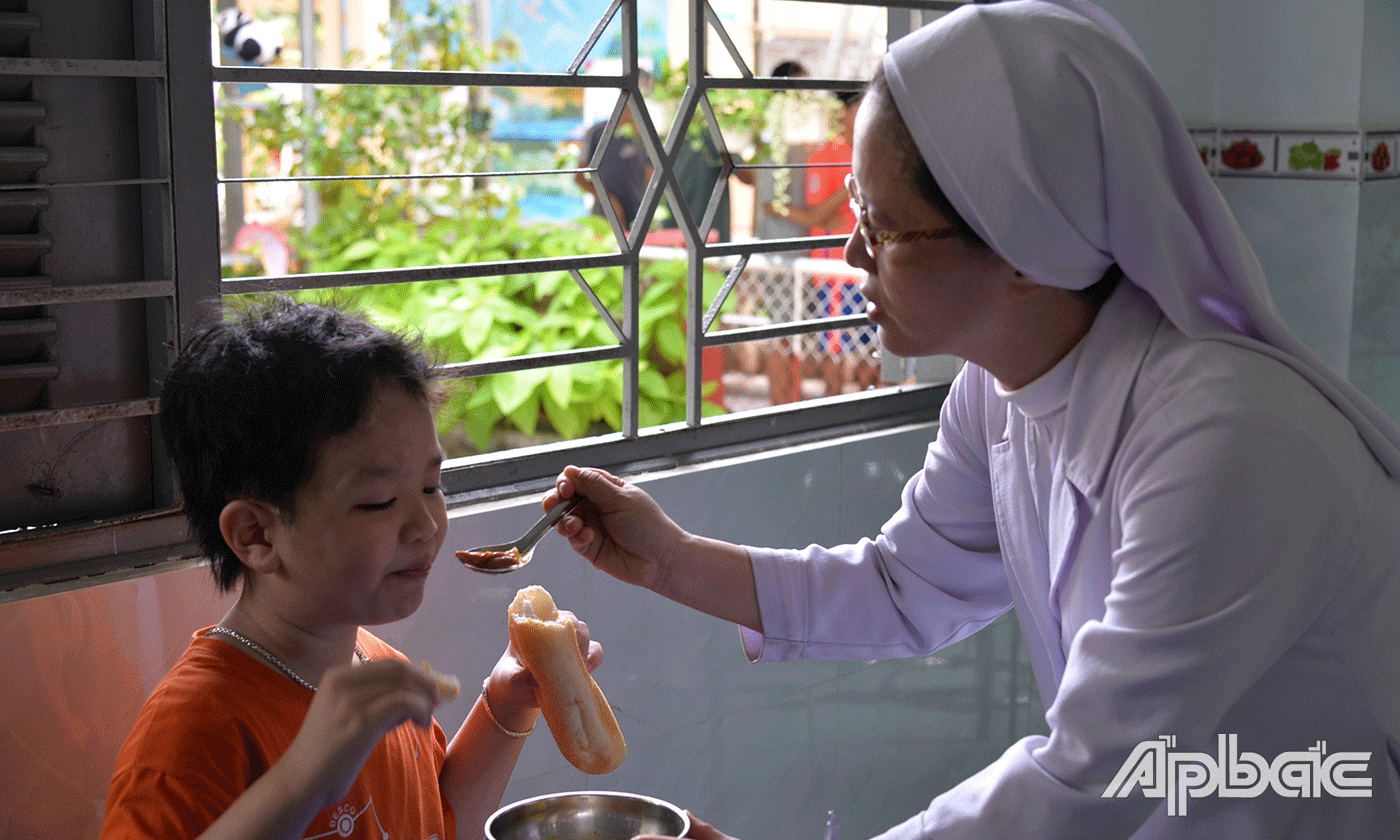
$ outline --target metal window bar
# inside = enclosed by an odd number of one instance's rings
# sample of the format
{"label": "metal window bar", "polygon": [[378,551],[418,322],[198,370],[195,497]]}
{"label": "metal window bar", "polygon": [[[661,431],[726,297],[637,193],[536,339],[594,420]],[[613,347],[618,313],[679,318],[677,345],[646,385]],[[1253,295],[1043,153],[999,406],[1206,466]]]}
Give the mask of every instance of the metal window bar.
{"label": "metal window bar", "polygon": [[[811,237],[761,242],[706,244],[727,177],[735,170],[707,94],[722,89],[771,89],[858,90],[862,83],[848,79],[775,79],[754,77],[708,2],[691,0],[690,78],[668,136],[662,141],[645,108],[634,109],[639,139],[656,166],[630,233],[625,232],[608,203],[601,208],[619,240],[619,254],[526,261],[422,267],[328,275],[298,275],[223,280],[225,295],[486,276],[568,269],[618,336],[618,345],[582,351],[525,355],[505,360],[457,363],[443,367],[447,376],[466,377],[608,358],[623,358],[629,362],[628,372],[635,376],[637,343],[626,326],[629,315],[635,318],[635,300],[630,303],[619,328],[576,270],[614,264],[627,270],[627,291],[635,294],[641,239],[664,191],[692,256],[689,265],[687,324],[703,326],[687,332],[687,427],[701,426],[701,356],[705,349],[761,339],[780,338],[867,325],[864,315],[811,318],[712,332],[715,316],[735,282],[732,275],[706,312],[701,280],[705,259],[840,246],[845,236]],[[215,81],[320,84],[360,84],[619,88],[620,94],[590,167],[547,172],[585,173],[597,183],[597,163],[630,101],[640,98],[635,37],[635,1],[614,0],[564,74],[467,71],[373,70],[326,68],[214,67]],[[727,162],[713,193],[702,219],[693,219],[672,170],[687,126],[696,109],[703,114],[707,128]],[[620,12],[623,20],[624,72],[617,75],[581,75],[579,71],[603,31]],[[706,26],[696,25],[701,19],[712,28],[740,69],[741,78],[716,78],[705,74]],[[304,180],[515,176],[539,173],[535,170],[418,175],[300,176],[265,180]],[[626,383],[623,392],[633,399],[624,413],[623,437],[637,438],[635,391]],[[961,4],[955,2],[908,2],[903,8],[945,11]],[[758,164],[747,168],[808,168],[801,165]],[[226,178],[221,183],[251,182],[259,179]],[[846,5],[890,6],[879,1]]]}
{"label": "metal window bar", "polygon": [[[628,272],[627,289],[635,286],[638,251],[661,192],[665,192],[691,254],[687,324],[704,326],[688,331],[687,425],[701,424],[701,359],[704,349],[756,339],[797,335],[817,329],[838,329],[865,324],[863,315],[803,320],[714,334],[709,333],[714,319],[701,313],[706,303],[699,299],[706,257],[840,245],[844,236],[727,246],[706,244],[728,177],[735,169],[707,95],[712,90],[734,88],[859,90],[861,83],[847,79],[761,79],[754,76],[707,0],[692,0],[690,7],[690,78],[668,137],[662,142],[645,108],[633,108],[640,140],[657,167],[631,231],[626,233],[607,202],[601,207],[620,243],[618,264]],[[360,84],[619,88],[620,95],[589,167],[562,171],[585,173],[600,189],[597,167],[629,102],[638,99],[634,1],[614,0],[574,59],[567,74],[497,72],[217,66],[212,70],[215,81],[320,84]],[[301,275],[223,280],[224,294],[328,288],[334,286],[408,282],[582,268],[606,263],[593,257],[567,257],[525,262],[396,269],[348,275]],[[701,219],[692,219],[673,168],[688,123],[698,109],[727,164]],[[606,27],[620,12],[624,31],[624,72],[618,75],[579,75],[579,70]],[[266,179],[224,178],[221,183],[476,177],[526,174],[519,171],[359,176],[298,176]],[[464,376],[548,366],[561,357],[539,353],[503,362],[456,364],[449,368],[450,375]],[[742,73],[740,79],[719,79],[706,75],[706,35],[712,29]],[[606,358],[627,358],[632,369],[637,359],[628,357],[629,337],[635,354],[635,337],[625,333]],[[636,437],[635,406],[624,413],[624,435]],[[944,10],[958,3],[911,3],[909,7]],[[713,314],[733,286],[731,281],[709,308]]]}
{"label": "metal window bar", "polygon": [[[35,221],[46,241],[38,276],[0,278],[0,311],[46,313],[55,340],[80,341],[86,323],[127,337],[127,320],[144,305],[145,378],[158,382],[165,370],[177,318],[175,184],[173,178],[171,100],[182,83],[171,76],[172,54],[191,46],[168,41],[166,0],[141,0],[130,7],[131,59],[78,58],[63,54],[74,47],[60,33],[16,50],[42,49],[45,54],[0,56],[0,84],[8,90],[43,91],[28,114],[34,145],[45,151],[34,174],[0,186],[0,195],[7,207],[31,204],[47,215]],[[5,486],[5,516],[0,526],[0,596],[25,583],[81,578],[91,570],[117,565],[129,567],[166,558],[184,541],[184,526],[177,515],[170,469],[153,440],[146,465],[140,448],[103,456],[83,440],[105,428],[136,432],[158,408],[155,397],[113,399],[134,360],[83,370],[83,382],[66,381],[60,394],[44,393],[29,410],[0,412],[0,439],[16,461],[6,477],[21,484],[47,462],[58,477],[35,480],[22,488],[42,500],[26,511],[17,508],[12,485]],[[100,268],[83,280],[71,267],[83,265],[73,212],[92,194],[94,206],[139,207],[139,231],[117,243],[121,256],[99,251],[84,258]],[[90,9],[72,0],[31,0],[25,13],[5,12],[0,21],[9,43],[45,32],[44,22],[66,14],[83,15]],[[64,116],[94,90],[129,95],[133,110],[102,110],[91,137],[62,123]],[[84,149],[104,143],[134,148],[135,159],[116,159],[114,176],[81,177],[86,173],[104,173],[108,167],[76,165]],[[64,496],[92,494],[87,481],[66,477],[77,472],[102,475],[108,471],[113,495],[69,505]],[[54,382],[62,382],[66,367],[80,368],[71,343],[65,358],[52,362]],[[35,444],[49,439],[64,442],[60,451],[45,455]],[[112,508],[132,493],[145,501],[134,510]],[[23,103],[7,103],[6,117],[18,114]],[[7,314],[8,333],[25,322]],[[97,219],[99,231],[115,230],[109,219]],[[149,471],[144,490],[130,483]],[[91,469],[80,470],[63,459],[84,461]],[[111,383],[96,381],[99,369],[112,377]],[[104,512],[73,517],[82,508]],[[135,169],[134,177],[120,172],[124,165]],[[57,212],[59,232],[49,235]]]}
{"label": "metal window bar", "polygon": [[[705,0],[691,0],[690,75],[678,117],[663,140],[644,109],[638,109],[638,139],[657,168],[631,233],[625,238],[615,218],[618,253],[550,260],[425,267],[344,274],[220,279],[213,84],[260,83],[610,88],[620,91],[617,109],[640,97],[635,0],[613,0],[566,73],[443,72],[212,65],[208,57],[208,6],[162,0],[133,0],[139,40],[135,60],[0,58],[0,77],[110,76],[151,82],[138,105],[156,129],[143,139],[142,177],[42,185],[56,189],[126,186],[144,191],[154,224],[147,226],[147,276],[129,282],[60,287],[49,284],[0,286],[0,308],[139,298],[148,300],[151,380],[158,381],[178,340],[197,324],[208,302],[227,294],[507,274],[566,269],[592,302],[618,343],[588,350],[449,365],[447,375],[468,376],[610,358],[624,360],[624,427],[622,433],[455,462],[444,472],[444,488],[454,503],[531,492],[547,485],[565,463],[587,461],[621,470],[650,469],[934,418],[947,386],[911,386],[700,420],[700,356],[705,348],[862,325],[864,316],[787,321],[713,332],[719,310],[751,257],[841,244],[844,236],[707,244],[723,182],[738,168],[779,168],[781,164],[737,164],[729,156],[708,97],[711,90],[852,90],[861,84],[848,79],[755,77]],[[190,556],[168,466],[158,458],[152,471],[154,508],[54,529],[38,528],[0,536],[0,601],[23,596],[24,587],[144,573],[154,564],[182,563]],[[687,421],[678,425],[639,430],[636,401],[638,368],[637,330],[641,239],[665,193],[688,246],[690,269],[687,303]],[[701,219],[691,218],[672,169],[688,123],[698,109],[727,164]],[[155,398],[0,416],[0,432],[154,414]],[[613,19],[621,21],[624,68],[618,75],[584,75],[578,71]],[[617,318],[602,306],[580,272],[614,265],[624,268],[624,300]],[[741,70],[737,79],[707,75],[705,33],[710,26]],[[716,258],[731,264],[723,288],[713,301],[703,301],[702,265]],[[856,0],[845,4],[946,12],[962,3]],[[909,27],[908,15],[890,14],[890,37]],[[527,172],[453,173],[457,177],[524,176]],[[224,184],[256,183],[258,179],[233,177]]]}
{"label": "metal window bar", "polygon": [[[522,355],[501,361],[456,363],[440,367],[447,377],[460,378],[610,359],[623,361],[622,434],[635,438],[640,421],[636,391],[639,367],[637,304],[641,239],[651,220],[640,216],[628,234],[608,202],[601,205],[619,244],[619,254],[522,260],[328,274],[308,274],[222,280],[223,294],[298,290],[531,273],[560,270],[568,271],[617,339],[617,345],[586,350]],[[562,171],[584,173],[593,180],[600,194],[607,194],[598,177],[599,162],[614,137],[624,109],[632,101],[640,102],[635,3],[615,0],[574,59],[568,74],[453,71],[354,70],[331,68],[281,68],[217,66],[212,72],[216,82],[277,81],[308,84],[447,85],[474,87],[582,87],[619,88],[620,95],[589,167]],[[617,75],[583,75],[577,72],[610,22],[620,17],[625,71]],[[620,266],[624,274],[621,324],[608,312],[581,274],[579,269]],[[265,179],[223,178],[221,184],[247,183],[261,180],[318,182],[334,180],[443,179],[527,174],[516,171],[374,176],[305,176]],[[634,115],[644,141],[656,134],[643,108],[634,108]]]}

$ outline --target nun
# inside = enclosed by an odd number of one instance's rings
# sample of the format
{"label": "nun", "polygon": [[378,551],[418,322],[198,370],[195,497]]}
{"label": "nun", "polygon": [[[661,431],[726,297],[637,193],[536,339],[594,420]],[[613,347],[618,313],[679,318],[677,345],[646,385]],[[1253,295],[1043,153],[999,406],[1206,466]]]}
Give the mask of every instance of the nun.
{"label": "nun", "polygon": [[[577,492],[589,500],[557,526],[579,554],[614,576],[739,625],[751,660],[870,659],[927,655],[1016,610],[1047,715],[1048,735],[1030,735],[881,838],[1378,838],[1400,837],[1400,430],[1304,346],[1279,319],[1256,256],[1205,169],[1182,122],[1126,33],[1100,9],[1080,0],[1015,0],[964,6],[892,45],[860,104],[848,190],[859,222],[844,257],[867,274],[860,288],[883,346],[901,356],[952,354],[967,360],[942,408],[938,435],[881,533],[850,545],[787,550],[728,544],[683,531],[638,487],[597,469],[565,468],[545,502]],[[725,835],[697,820],[692,836],[715,840]]]}

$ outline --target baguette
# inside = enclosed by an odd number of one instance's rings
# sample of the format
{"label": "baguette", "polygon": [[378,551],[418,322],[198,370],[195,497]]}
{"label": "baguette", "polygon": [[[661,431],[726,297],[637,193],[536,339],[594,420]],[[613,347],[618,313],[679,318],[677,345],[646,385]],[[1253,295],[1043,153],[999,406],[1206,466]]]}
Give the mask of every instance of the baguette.
{"label": "baguette", "polygon": [[606,698],[588,671],[578,645],[573,620],[561,619],[552,597],[543,587],[533,585],[519,590],[508,611],[509,634],[517,654],[531,672],[538,684],[537,695],[541,711],[562,754],[574,767],[591,774],[607,773],[617,768],[626,756],[626,743]]}
{"label": "baguette", "polygon": [[428,662],[424,661],[419,664],[432,680],[437,690],[439,702],[446,702],[457,698],[460,694],[460,682],[457,677],[439,672],[433,670]]}

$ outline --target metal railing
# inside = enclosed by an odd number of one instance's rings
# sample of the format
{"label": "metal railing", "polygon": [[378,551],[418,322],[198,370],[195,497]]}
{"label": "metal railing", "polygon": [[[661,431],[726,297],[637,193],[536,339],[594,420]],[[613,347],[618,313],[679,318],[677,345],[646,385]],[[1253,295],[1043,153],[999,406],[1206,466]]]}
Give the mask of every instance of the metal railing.
{"label": "metal railing", "polygon": [[[235,174],[219,179],[214,86],[239,84],[364,85],[617,89],[619,95],[604,133],[614,135],[629,102],[641,102],[636,0],[614,0],[564,73],[534,73],[221,66],[210,62],[208,4],[134,0],[133,16],[142,32],[135,59],[0,58],[0,77],[118,75],[158,89],[137,103],[150,128],[141,134],[141,177],[43,186],[53,189],[120,185],[143,191],[148,200],[147,275],[124,283],[0,285],[0,308],[53,306],[89,301],[147,299],[151,382],[159,382],[171,354],[213,302],[227,295],[564,271],[585,291],[616,341],[603,347],[449,364],[444,373],[459,378],[601,360],[621,361],[624,393],[621,430],[613,434],[449,461],[443,474],[444,490],[456,504],[538,490],[566,463],[589,462],[623,471],[685,463],[935,418],[946,386],[903,385],[711,418],[702,414],[702,356],[708,350],[748,342],[778,340],[813,348],[830,332],[867,326],[863,313],[812,312],[797,284],[792,310],[771,307],[767,322],[724,322],[719,315],[730,297],[763,293],[753,285],[767,256],[841,245],[844,236],[708,243],[725,183],[737,170],[775,168],[784,164],[735,164],[709,99],[718,90],[858,90],[861,80],[755,76],[707,0],[689,0],[688,81],[670,129],[654,124],[646,108],[633,108],[638,141],[655,167],[636,220],[628,229],[605,201],[602,208],[617,241],[614,252],[517,261],[407,267],[374,271],[221,278],[219,189],[261,181]],[[35,584],[81,585],[99,575],[125,575],[187,560],[191,556],[168,463],[153,440],[149,503],[122,514],[51,525],[37,521],[0,535],[0,600]],[[684,239],[688,262],[686,418],[682,423],[642,429],[638,414],[639,345],[638,305],[645,235],[664,195]],[[698,114],[719,150],[725,166],[703,215],[692,216],[674,169],[688,126]],[[153,392],[144,398],[40,409],[0,416],[0,434],[152,415],[158,404]],[[622,73],[603,75],[580,72],[590,53],[614,21],[621,31]],[[625,289],[616,312],[602,306],[583,273],[598,268],[621,268]],[[721,79],[706,73],[711,31],[740,72]],[[854,2],[847,5],[943,12],[961,3],[909,0],[903,3]],[[725,265],[726,278],[714,299],[704,299],[705,263]],[[601,151],[585,165],[558,172],[583,174],[598,184]],[[907,13],[889,14],[890,38],[909,30]],[[533,172],[446,173],[460,178],[524,176]]]}

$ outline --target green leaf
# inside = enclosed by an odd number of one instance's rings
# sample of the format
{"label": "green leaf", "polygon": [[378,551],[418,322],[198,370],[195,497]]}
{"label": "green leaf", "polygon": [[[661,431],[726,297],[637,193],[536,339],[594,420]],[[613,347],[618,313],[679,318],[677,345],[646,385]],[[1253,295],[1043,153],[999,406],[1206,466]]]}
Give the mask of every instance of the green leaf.
{"label": "green leaf", "polygon": [[547,390],[542,401],[543,411],[550,424],[561,437],[571,440],[581,437],[586,433],[589,425],[589,419],[586,412],[572,406],[566,401],[559,401],[553,391]]}
{"label": "green leaf", "polygon": [[496,405],[494,390],[490,385],[490,379],[482,379],[474,380],[478,385],[475,391],[466,399],[465,406],[466,410],[472,412],[488,409],[497,417],[501,416]]}
{"label": "green leaf", "polygon": [[616,343],[617,340],[611,329],[602,319],[598,318],[592,321],[591,326],[580,325],[579,332],[581,339],[591,338],[596,346],[610,345]]}
{"label": "green leaf", "polygon": [[674,283],[662,282],[654,282],[644,290],[639,302],[641,306],[656,305],[665,305],[669,308],[679,309],[684,299],[684,293],[678,294]]}
{"label": "green leaf", "polygon": [[482,410],[470,413],[462,419],[462,426],[472,444],[481,452],[489,451],[496,428],[501,417],[498,412]]}
{"label": "green leaf", "polygon": [[645,395],[657,400],[666,400],[670,394],[665,377],[649,365],[642,368],[639,373],[639,391]]}
{"label": "green leaf", "polygon": [[498,295],[488,295],[482,302],[482,306],[490,311],[496,320],[504,323],[516,325],[530,325],[536,322],[536,314],[532,309]]}
{"label": "green leaf", "polygon": [[539,396],[531,390],[529,397],[506,416],[514,426],[526,435],[532,435],[536,433],[541,410]]}
{"label": "green leaf", "polygon": [[573,282],[566,271],[544,272],[535,276],[534,292],[537,299],[544,299],[557,294],[569,287],[573,287]]}
{"label": "green leaf", "polygon": [[573,318],[567,313],[548,313],[536,320],[536,328],[542,330],[567,330],[572,332],[575,322]]}
{"label": "green leaf", "polygon": [[702,401],[701,406],[701,411],[702,417],[709,417],[722,416],[729,413],[724,407],[709,401]]}
{"label": "green leaf", "polygon": [[345,264],[351,264],[369,258],[379,250],[379,243],[372,239],[363,239],[353,243],[344,249],[339,255],[339,259]]}
{"label": "green leaf", "polygon": [[430,311],[420,324],[424,336],[432,340],[440,339],[458,333],[461,327],[461,314],[447,310],[437,309]]}
{"label": "green leaf", "polygon": [[682,363],[686,356],[686,341],[685,334],[678,321],[671,319],[659,321],[656,325],[652,337],[654,344],[666,360],[676,364]]}
{"label": "green leaf", "polygon": [[638,417],[640,426],[645,427],[660,425],[671,420],[669,407],[663,403],[659,404],[654,400],[643,397],[639,403]]}
{"label": "green leaf", "polygon": [[621,415],[621,402],[601,401],[598,404],[600,411],[600,419],[614,432],[621,431],[622,426]]}
{"label": "green leaf", "polygon": [[563,365],[549,369],[546,384],[546,408],[549,404],[548,400],[552,399],[558,406],[568,406],[574,387],[574,366]]}
{"label": "green leaf", "polygon": [[537,388],[543,385],[549,374],[549,369],[533,369],[502,373],[491,378],[492,388],[495,394],[495,402],[505,416],[511,416],[530,400]]}
{"label": "green leaf", "polygon": [[462,323],[460,331],[461,340],[466,349],[474,356],[480,353],[482,349],[491,338],[492,329],[494,325],[494,319],[490,311],[484,308],[476,308],[468,313]]}

